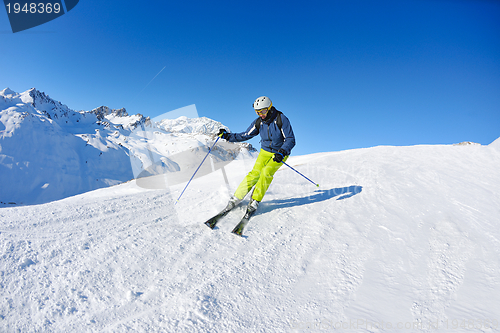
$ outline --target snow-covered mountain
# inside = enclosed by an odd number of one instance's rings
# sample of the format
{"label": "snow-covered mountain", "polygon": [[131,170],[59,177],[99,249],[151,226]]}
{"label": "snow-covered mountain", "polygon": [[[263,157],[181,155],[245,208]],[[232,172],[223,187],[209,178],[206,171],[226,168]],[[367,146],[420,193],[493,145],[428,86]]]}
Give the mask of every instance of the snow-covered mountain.
{"label": "snow-covered mountain", "polygon": [[[201,159],[215,139],[215,134],[223,124],[206,118],[189,119],[183,116],[177,119],[166,119],[156,122],[140,114],[128,115],[125,109],[113,109],[103,106],[90,111],[75,111],[34,88],[19,94],[7,88],[0,92],[0,204],[35,204],[53,201],[84,192],[121,183],[135,178],[168,173],[165,182],[170,185],[183,181]],[[255,151],[249,144],[221,143],[214,150],[213,161],[218,169],[235,158],[249,156]]]}
{"label": "snow-covered mountain", "polygon": [[269,190],[241,238],[229,233],[243,215],[248,198],[211,230],[202,223],[224,207],[228,199],[252,164],[246,160],[234,161],[225,167],[228,187],[222,169],[194,180],[178,204],[174,204],[185,183],[161,189],[144,189],[137,180],[41,205],[0,208],[0,332],[426,332],[439,333],[500,332],[500,139],[489,145],[451,145],[396,147],[387,146],[302,156],[291,156],[287,163],[322,186],[318,189],[285,165],[277,172]]}

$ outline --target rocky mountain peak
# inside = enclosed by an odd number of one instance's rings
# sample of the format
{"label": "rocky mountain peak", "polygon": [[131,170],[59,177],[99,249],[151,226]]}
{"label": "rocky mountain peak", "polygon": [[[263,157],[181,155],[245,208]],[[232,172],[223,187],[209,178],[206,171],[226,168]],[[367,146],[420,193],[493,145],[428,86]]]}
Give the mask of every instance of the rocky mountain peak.
{"label": "rocky mountain peak", "polygon": [[125,108],[116,109],[112,109],[106,106],[102,106],[92,110],[91,113],[97,114],[96,115],[98,120],[100,121],[104,120],[106,116],[110,115],[114,115],[120,117],[124,117],[129,116]]}

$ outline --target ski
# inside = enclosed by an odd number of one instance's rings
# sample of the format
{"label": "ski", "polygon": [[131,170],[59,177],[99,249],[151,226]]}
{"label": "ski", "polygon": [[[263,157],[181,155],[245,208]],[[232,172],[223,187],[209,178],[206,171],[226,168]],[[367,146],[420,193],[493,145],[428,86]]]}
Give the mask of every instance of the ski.
{"label": "ski", "polygon": [[228,210],[224,209],[223,211],[206,221],[205,223],[209,228],[214,229],[214,228],[220,219],[221,219],[228,214],[231,210],[231,209]]}
{"label": "ski", "polygon": [[259,203],[255,201],[256,204],[250,204],[248,207],[245,215],[235,228],[231,232],[237,235],[242,236],[242,234],[243,230],[249,221],[249,219],[253,216],[257,209],[258,204]]}
{"label": "ski", "polygon": [[214,229],[214,228],[220,219],[221,219],[225,216],[233,209],[237,206],[238,206],[241,201],[235,197],[232,197],[227,206],[219,213],[205,222],[204,224],[208,226],[209,228]]}
{"label": "ski", "polygon": [[244,228],[249,221],[250,220],[244,217],[239,223],[231,232],[237,235],[242,236],[242,233]]}

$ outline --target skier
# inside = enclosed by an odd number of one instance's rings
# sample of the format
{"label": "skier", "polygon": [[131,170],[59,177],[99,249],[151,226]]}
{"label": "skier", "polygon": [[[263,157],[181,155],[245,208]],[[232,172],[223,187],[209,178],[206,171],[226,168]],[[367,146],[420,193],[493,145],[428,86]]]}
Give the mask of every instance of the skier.
{"label": "skier", "polygon": [[240,236],[245,225],[257,209],[273,179],[275,173],[288,158],[292,149],[295,145],[295,137],[289,119],[282,113],[273,106],[271,101],[267,96],[263,96],[256,99],[252,106],[259,117],[253,121],[246,131],[241,133],[229,133],[224,129],[220,129],[218,136],[231,142],[239,142],[248,140],[254,137],[260,133],[261,141],[261,149],[253,168],[246,176],[230,199],[225,209],[217,216],[206,222],[209,227],[213,228],[218,220],[239,204],[251,189],[255,186],[248,205],[245,216],[238,226],[232,231]]}

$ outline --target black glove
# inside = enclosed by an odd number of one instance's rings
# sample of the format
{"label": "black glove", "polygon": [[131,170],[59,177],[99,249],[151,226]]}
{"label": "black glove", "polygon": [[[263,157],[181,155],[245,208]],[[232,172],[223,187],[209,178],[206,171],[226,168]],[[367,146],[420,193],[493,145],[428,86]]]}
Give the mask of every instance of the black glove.
{"label": "black glove", "polygon": [[222,138],[227,140],[228,136],[229,138],[229,133],[224,129],[222,127],[219,131],[219,133],[217,135]]}
{"label": "black glove", "polygon": [[286,155],[286,151],[283,149],[279,149],[278,153],[275,153],[274,158],[273,156],[273,161],[278,162],[276,163],[281,163]]}

